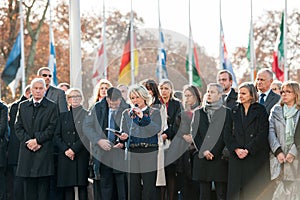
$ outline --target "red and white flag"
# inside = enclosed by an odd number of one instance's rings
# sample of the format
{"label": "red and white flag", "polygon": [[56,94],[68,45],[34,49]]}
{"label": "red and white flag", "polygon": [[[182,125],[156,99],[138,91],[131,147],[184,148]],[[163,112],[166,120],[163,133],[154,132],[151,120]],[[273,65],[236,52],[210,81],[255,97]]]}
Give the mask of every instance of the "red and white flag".
{"label": "red and white flag", "polygon": [[93,85],[96,85],[101,79],[106,78],[105,75],[106,74],[105,72],[107,68],[105,61],[107,57],[106,53],[104,53],[104,46],[103,42],[102,42],[100,47],[97,53],[94,64],[93,71],[92,79]]}

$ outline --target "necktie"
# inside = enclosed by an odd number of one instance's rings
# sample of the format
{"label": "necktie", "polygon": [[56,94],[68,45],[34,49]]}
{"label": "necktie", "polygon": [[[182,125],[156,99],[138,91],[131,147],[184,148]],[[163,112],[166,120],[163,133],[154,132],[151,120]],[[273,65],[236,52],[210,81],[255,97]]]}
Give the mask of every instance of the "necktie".
{"label": "necktie", "polygon": [[[115,125],[114,116],[115,111],[111,110],[109,112],[109,128],[114,129],[115,129]],[[115,142],[115,136],[113,132],[109,131],[108,132],[108,140],[113,143]]]}
{"label": "necktie", "polygon": [[223,94],[222,96],[223,102],[226,102],[227,96],[227,94]]}
{"label": "necktie", "polygon": [[35,102],[34,105],[34,107],[38,107],[40,103],[39,102]]}
{"label": "necktie", "polygon": [[259,103],[262,104],[266,103],[265,102],[264,97],[267,95],[263,93],[261,94],[260,95],[260,99]]}

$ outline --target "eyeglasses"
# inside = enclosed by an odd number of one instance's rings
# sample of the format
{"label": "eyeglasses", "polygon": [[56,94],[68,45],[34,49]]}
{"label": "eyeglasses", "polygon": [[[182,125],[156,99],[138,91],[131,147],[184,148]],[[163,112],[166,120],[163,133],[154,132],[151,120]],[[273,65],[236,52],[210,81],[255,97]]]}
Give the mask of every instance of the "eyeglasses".
{"label": "eyeglasses", "polygon": [[50,79],[52,76],[51,74],[42,74],[42,77],[47,77],[47,75]]}
{"label": "eyeglasses", "polygon": [[70,96],[67,98],[78,99],[83,97],[80,95],[76,95],[74,96]]}
{"label": "eyeglasses", "polygon": [[189,98],[193,96],[194,95],[185,95],[186,98]]}
{"label": "eyeglasses", "polygon": [[279,94],[290,94],[294,92],[287,90],[283,90],[279,92],[281,93]]}

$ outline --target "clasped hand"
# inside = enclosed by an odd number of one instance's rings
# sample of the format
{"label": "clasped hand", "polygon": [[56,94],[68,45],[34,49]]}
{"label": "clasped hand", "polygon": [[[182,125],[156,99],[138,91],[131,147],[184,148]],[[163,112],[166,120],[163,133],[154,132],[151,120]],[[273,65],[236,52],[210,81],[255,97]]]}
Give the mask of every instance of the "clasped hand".
{"label": "clasped hand", "polygon": [[247,149],[243,149],[237,148],[235,151],[235,152],[240,159],[244,159],[248,154],[249,153]]}
{"label": "clasped hand", "polygon": [[209,150],[207,150],[203,152],[204,157],[208,160],[213,160],[214,156]]}
{"label": "clasped hand", "polygon": [[295,156],[289,153],[285,156],[283,152],[279,153],[277,156],[277,160],[278,158],[279,163],[281,163],[281,164],[286,162],[291,163],[294,161]]}
{"label": "clasped hand", "polygon": [[74,160],[75,154],[75,153],[70,147],[69,149],[65,151],[65,154],[69,159]]}
{"label": "clasped hand", "polygon": [[30,139],[25,142],[27,146],[27,149],[28,147],[31,151],[35,151],[34,152],[39,150],[41,147],[41,145],[37,143],[37,140],[35,139]]}

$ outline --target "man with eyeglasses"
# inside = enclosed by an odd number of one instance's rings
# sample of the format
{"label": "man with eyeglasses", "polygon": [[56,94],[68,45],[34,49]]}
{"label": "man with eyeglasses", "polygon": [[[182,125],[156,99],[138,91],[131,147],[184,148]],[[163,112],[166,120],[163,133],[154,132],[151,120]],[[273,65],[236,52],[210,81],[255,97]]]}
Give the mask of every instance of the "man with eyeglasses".
{"label": "man with eyeglasses", "polygon": [[277,94],[272,91],[271,86],[271,85],[273,81],[273,72],[270,70],[266,68],[263,68],[258,71],[256,79],[256,86],[258,91],[259,97],[259,103],[264,104],[269,115],[270,113],[270,111],[274,105],[278,103],[280,99],[280,95]]}
{"label": "man with eyeglasses", "polygon": [[[58,88],[51,85],[52,79],[52,74],[53,74],[51,69],[47,67],[41,67],[37,72],[37,76],[43,78],[46,84],[46,89],[45,94],[44,96],[53,101],[58,105],[60,114],[61,113],[69,111],[68,110],[66,98],[65,93],[64,91]],[[54,142],[54,160],[55,172],[54,176],[51,177],[50,190],[50,200],[62,200],[63,196],[61,191],[60,189],[56,187],[56,180],[57,166],[58,152],[58,148]]]}
{"label": "man with eyeglasses", "polygon": [[238,96],[236,91],[232,88],[233,78],[231,73],[227,70],[220,70],[217,75],[217,83],[219,83],[223,88],[223,94],[222,96],[223,100],[223,104],[230,108],[231,108],[236,104],[237,96]]}
{"label": "man with eyeglasses", "polygon": [[60,113],[68,111],[66,99],[64,91],[58,88],[51,85],[52,79],[52,74],[53,74],[50,68],[46,67],[43,67],[39,69],[37,73],[37,76],[42,78],[45,80],[46,86],[46,90],[45,97],[46,97],[51,100],[58,104]]}

